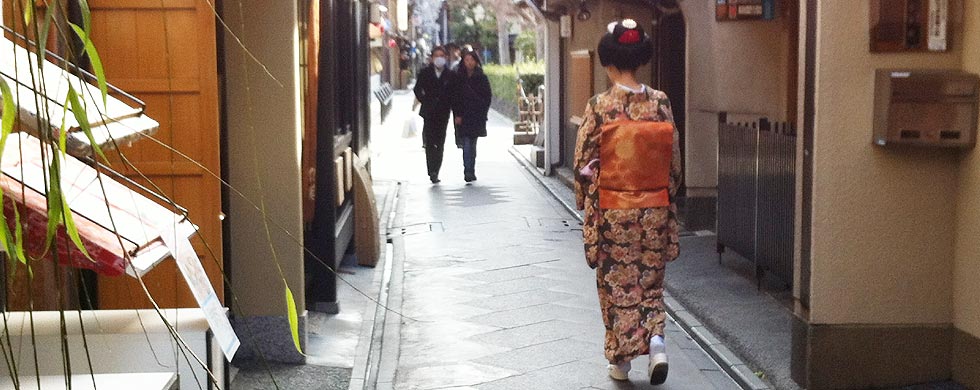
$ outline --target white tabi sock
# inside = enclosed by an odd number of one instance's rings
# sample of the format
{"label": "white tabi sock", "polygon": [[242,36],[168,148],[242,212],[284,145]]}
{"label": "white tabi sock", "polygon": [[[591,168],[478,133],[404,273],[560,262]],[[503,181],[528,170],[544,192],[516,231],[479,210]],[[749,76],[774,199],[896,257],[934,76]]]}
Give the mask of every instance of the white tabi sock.
{"label": "white tabi sock", "polygon": [[652,354],[661,353],[665,353],[665,349],[666,350],[664,337],[660,335],[656,335],[651,338],[650,343],[650,353]]}

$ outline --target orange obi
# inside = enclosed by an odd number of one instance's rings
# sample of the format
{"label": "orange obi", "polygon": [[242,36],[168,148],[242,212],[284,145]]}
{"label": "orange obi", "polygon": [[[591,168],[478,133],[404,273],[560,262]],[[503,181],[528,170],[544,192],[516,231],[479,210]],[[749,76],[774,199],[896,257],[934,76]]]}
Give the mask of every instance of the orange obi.
{"label": "orange obi", "polygon": [[597,184],[599,188],[599,207],[603,209],[625,209],[659,207],[669,206],[669,186],[673,144],[673,125],[669,122],[620,120],[603,125],[600,130],[600,160],[601,167]]}

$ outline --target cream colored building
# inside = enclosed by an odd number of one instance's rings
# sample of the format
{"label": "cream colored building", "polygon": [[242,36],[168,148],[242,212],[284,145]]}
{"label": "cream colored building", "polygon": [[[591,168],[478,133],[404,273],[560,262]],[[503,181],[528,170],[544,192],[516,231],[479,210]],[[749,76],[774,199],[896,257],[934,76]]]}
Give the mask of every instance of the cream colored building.
{"label": "cream colored building", "polygon": [[797,246],[802,266],[809,265],[809,308],[799,310],[800,327],[793,344],[800,349],[799,376],[815,388],[855,388],[912,383],[951,378],[972,388],[980,387],[980,282],[980,253],[975,234],[980,226],[980,187],[976,150],[932,149],[925,148],[887,149],[872,145],[870,134],[873,117],[873,71],[884,68],[942,68],[980,73],[980,2],[973,0],[950,1],[950,47],[947,53],[912,53],[878,54],[869,52],[869,1],[806,1],[804,12],[813,14],[806,27],[813,38],[812,57],[800,63],[812,64],[811,85],[813,106],[813,114],[803,133],[812,136],[812,148],[801,144],[812,156],[812,164],[803,163],[798,176],[803,182],[812,177],[812,185],[801,186],[802,207],[806,209],[797,220],[810,243]]}

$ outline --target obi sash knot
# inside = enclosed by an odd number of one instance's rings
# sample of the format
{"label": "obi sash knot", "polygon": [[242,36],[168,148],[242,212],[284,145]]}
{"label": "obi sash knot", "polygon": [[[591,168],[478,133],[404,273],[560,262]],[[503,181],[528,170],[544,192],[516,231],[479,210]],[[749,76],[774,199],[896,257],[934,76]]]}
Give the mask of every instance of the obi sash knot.
{"label": "obi sash knot", "polygon": [[600,138],[600,161],[601,167],[598,178],[599,196],[599,207],[603,209],[623,209],[665,207],[669,205],[669,191],[673,141],[673,125],[669,122],[620,120],[602,125]]}

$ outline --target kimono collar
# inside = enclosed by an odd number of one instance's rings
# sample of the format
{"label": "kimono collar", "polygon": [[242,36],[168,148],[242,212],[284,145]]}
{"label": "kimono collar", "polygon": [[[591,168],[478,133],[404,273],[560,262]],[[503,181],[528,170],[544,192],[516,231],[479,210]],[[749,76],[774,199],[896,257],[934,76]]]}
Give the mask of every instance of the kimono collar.
{"label": "kimono collar", "polygon": [[620,89],[636,94],[638,94],[645,93],[647,89],[646,85],[642,84],[641,83],[639,89],[633,89],[619,83],[616,83],[616,86]]}

